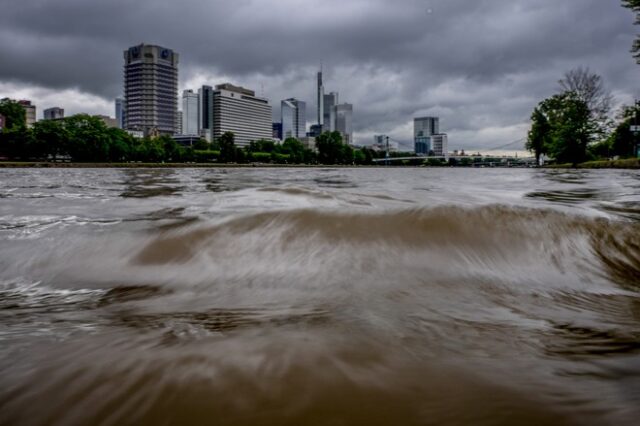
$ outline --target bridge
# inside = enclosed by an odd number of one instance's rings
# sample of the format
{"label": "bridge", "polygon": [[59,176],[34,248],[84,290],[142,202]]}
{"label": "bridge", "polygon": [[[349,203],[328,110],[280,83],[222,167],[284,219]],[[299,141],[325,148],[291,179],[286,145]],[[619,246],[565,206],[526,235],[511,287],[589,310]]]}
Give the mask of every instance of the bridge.
{"label": "bridge", "polygon": [[382,163],[391,164],[400,161],[418,161],[421,163],[430,159],[447,161],[453,159],[459,162],[463,160],[471,160],[469,166],[476,167],[508,167],[521,165],[530,166],[536,165],[536,161],[534,157],[527,157],[505,156],[501,157],[481,156],[463,156],[457,155],[459,156],[423,156],[401,157],[391,157],[371,160],[375,163]]}
{"label": "bridge", "polygon": [[[409,157],[391,157],[389,151],[387,143],[387,152],[385,158],[377,159],[372,160],[375,163],[382,163],[389,164],[399,161],[418,161],[423,162],[430,159],[447,161],[452,158],[457,161],[470,160],[469,166],[480,167],[500,167],[523,166],[531,166],[536,165],[536,161],[534,157],[503,156],[491,156],[491,151],[501,151],[518,148],[524,151],[526,138],[522,138],[515,141],[502,145],[483,150],[488,155],[462,155],[440,156],[422,156],[418,155]],[[397,143],[401,146],[413,148],[413,144],[409,142],[396,140],[390,137],[387,138]]]}

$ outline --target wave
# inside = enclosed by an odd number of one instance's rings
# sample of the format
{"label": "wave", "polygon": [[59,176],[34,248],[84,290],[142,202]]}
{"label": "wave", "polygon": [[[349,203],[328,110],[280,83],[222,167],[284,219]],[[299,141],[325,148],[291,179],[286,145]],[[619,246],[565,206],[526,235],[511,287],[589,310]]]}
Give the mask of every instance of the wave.
{"label": "wave", "polygon": [[236,217],[211,226],[199,226],[161,234],[145,246],[133,259],[133,263],[144,265],[184,264],[206,253],[211,259],[259,255],[268,257],[280,253],[293,253],[297,259],[306,255],[327,261],[341,254],[362,259],[372,254],[379,255],[378,262],[421,254],[423,262],[445,269],[455,266],[483,265],[489,267],[538,268],[543,275],[548,267],[564,272],[586,268],[591,272],[604,272],[617,283],[633,287],[640,275],[640,224],[570,215],[555,211],[497,206],[469,208],[447,206],[434,208],[372,213],[305,210],[266,212]]}

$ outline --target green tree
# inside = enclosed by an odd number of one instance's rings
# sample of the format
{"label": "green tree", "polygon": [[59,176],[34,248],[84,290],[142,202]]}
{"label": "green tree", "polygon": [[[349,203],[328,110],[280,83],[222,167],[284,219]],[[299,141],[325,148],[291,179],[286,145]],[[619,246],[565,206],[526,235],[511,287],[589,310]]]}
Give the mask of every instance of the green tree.
{"label": "green tree", "polygon": [[541,108],[536,107],[531,117],[532,122],[532,126],[528,134],[528,138],[525,146],[527,150],[534,153],[537,163],[540,164],[540,158],[543,154],[547,154],[548,143],[548,139],[550,135],[550,127],[547,118],[540,109]]}
{"label": "green tree", "polygon": [[37,153],[36,157],[43,158],[50,156],[54,159],[61,155],[65,155],[67,151],[69,137],[69,133],[63,120],[42,120],[35,123],[33,127],[33,141],[34,147],[33,152]]}
{"label": "green tree", "polygon": [[285,155],[289,155],[289,163],[302,163],[304,160],[304,145],[298,140],[294,138],[287,138],[283,143],[280,148],[280,152]]}
{"label": "green tree", "polygon": [[174,161],[180,157],[180,147],[172,137],[167,135],[163,135],[158,138],[158,143],[162,144],[163,152],[164,152],[163,159],[165,161]]}
{"label": "green tree", "polygon": [[541,102],[538,108],[545,117],[549,126],[549,130],[546,136],[544,150],[559,163],[571,163],[575,165],[586,160],[587,146],[593,139],[596,129],[587,104],[572,92],[569,92],[554,96]]}
{"label": "green tree", "polygon": [[84,114],[79,114],[63,119],[64,123],[69,135],[67,151],[74,161],[103,161],[109,157],[109,144],[110,140],[107,132],[107,128],[104,123],[100,118],[91,116]]}
{"label": "green tree", "polygon": [[325,132],[316,138],[316,147],[318,151],[318,163],[330,165],[340,163],[344,163],[346,151],[342,142],[342,137],[340,133],[336,131],[332,132]]}
{"label": "green tree", "polygon": [[8,129],[20,129],[26,127],[26,113],[24,108],[16,101],[6,98],[5,98],[0,101],[0,115],[4,116],[6,121],[4,126]]}
{"label": "green tree", "polygon": [[207,151],[212,149],[211,144],[201,137],[193,146],[193,149],[196,150],[203,151]]}
{"label": "green tree", "polygon": [[640,134],[631,131],[631,126],[640,125],[640,104],[632,107],[624,107],[620,116],[620,121],[616,128],[608,140],[612,154],[622,157],[632,157],[638,154],[636,152],[638,145],[640,142]]}
{"label": "green tree", "polygon": [[122,129],[114,128],[108,128],[107,132],[109,139],[109,154],[108,161],[117,162],[127,161],[132,158],[133,150],[135,143],[135,138]]}
{"label": "green tree", "polygon": [[234,134],[231,132],[225,132],[218,140],[220,148],[220,155],[219,160],[224,163],[236,161],[235,160],[236,153],[234,139]]}
{"label": "green tree", "polygon": [[[630,9],[636,13],[636,17],[635,24],[640,26],[640,0],[622,0],[623,6]],[[638,63],[640,63],[640,35],[634,42],[632,49],[632,52]]]}

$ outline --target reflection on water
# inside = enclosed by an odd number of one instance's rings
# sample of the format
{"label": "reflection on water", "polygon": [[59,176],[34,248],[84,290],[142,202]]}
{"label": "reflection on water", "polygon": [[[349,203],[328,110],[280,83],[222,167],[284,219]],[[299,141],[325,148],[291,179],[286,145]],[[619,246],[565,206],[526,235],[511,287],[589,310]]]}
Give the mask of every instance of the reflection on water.
{"label": "reflection on water", "polygon": [[636,172],[596,171],[392,169],[368,169],[56,170],[0,170],[0,424],[274,424],[281,425],[384,424],[420,425],[503,424],[637,424],[640,403],[640,174]]}
{"label": "reflection on water", "polygon": [[142,171],[135,169],[125,169],[123,172],[126,176],[124,183],[126,187],[125,191],[120,195],[123,197],[138,198],[145,198],[176,195],[179,195],[184,187],[177,185],[178,181],[174,176],[175,172],[170,169],[150,169]]}
{"label": "reflection on water", "polygon": [[573,190],[559,191],[548,191],[532,192],[526,195],[530,198],[538,198],[553,202],[566,203],[571,203],[580,204],[583,200],[596,199],[605,199],[604,194],[592,189],[571,189]]}

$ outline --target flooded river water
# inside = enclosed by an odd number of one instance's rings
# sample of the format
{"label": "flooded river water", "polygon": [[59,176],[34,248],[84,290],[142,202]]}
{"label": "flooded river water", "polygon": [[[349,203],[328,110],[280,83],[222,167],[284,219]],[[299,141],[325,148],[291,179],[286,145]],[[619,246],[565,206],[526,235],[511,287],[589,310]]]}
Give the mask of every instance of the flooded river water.
{"label": "flooded river water", "polygon": [[517,169],[369,169],[0,169],[0,425],[148,424],[287,425],[444,425],[636,424],[640,415],[640,171],[576,171]]}

